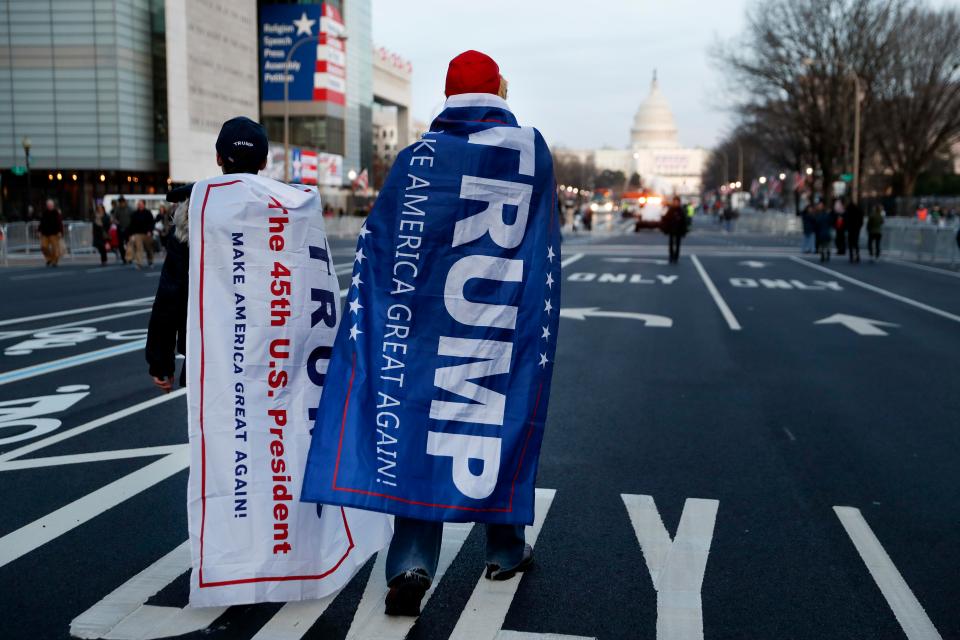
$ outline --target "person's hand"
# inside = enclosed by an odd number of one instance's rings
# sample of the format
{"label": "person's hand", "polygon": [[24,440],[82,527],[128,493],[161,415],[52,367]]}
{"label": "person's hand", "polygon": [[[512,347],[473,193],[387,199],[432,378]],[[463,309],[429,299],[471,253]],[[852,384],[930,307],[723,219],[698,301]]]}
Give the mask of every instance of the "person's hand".
{"label": "person's hand", "polygon": [[153,382],[156,387],[161,390],[165,393],[171,392],[173,385],[173,375],[168,377],[152,377]]}

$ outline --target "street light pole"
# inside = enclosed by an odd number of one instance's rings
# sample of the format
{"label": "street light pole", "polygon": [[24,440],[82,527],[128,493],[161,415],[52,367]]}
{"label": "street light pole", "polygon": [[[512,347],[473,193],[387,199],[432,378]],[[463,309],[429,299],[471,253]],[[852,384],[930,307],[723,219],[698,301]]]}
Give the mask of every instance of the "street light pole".
{"label": "street light pole", "polygon": [[856,73],[852,73],[852,77],[855,91],[855,109],[854,146],[852,198],[854,203],[859,203],[860,161],[861,116],[861,96],[860,79]]}
{"label": "street light pole", "polygon": [[26,209],[27,218],[30,214],[30,208],[32,200],[32,186],[30,160],[30,150],[32,145],[30,138],[25,136],[22,140],[22,145],[25,152],[25,159],[27,180]]}
{"label": "street light pole", "polygon": [[743,154],[742,145],[738,142],[738,182],[743,183]]}
{"label": "street light pole", "polygon": [[[296,50],[302,45],[306,43],[316,41],[319,45],[320,33],[315,36],[307,36],[296,42],[291,48],[287,55],[284,67],[284,140],[284,182],[290,182],[289,161],[290,146],[289,141],[289,65]],[[342,42],[347,40],[347,36],[343,35],[332,35],[328,34],[328,37],[336,38]]]}
{"label": "street light pole", "polygon": [[319,41],[319,35],[305,37],[295,43],[288,52],[284,66],[284,124],[283,128],[284,134],[284,182],[289,184],[290,178],[289,156],[290,154],[289,133],[289,66],[293,55],[300,46],[307,42],[315,41]]}

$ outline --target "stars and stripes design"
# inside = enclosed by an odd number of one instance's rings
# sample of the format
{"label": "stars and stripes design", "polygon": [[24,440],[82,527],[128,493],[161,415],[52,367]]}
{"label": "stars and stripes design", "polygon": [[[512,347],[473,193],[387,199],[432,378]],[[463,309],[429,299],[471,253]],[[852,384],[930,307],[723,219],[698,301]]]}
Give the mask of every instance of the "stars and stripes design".
{"label": "stars and stripes design", "polygon": [[360,302],[360,288],[364,284],[360,274],[364,261],[367,257],[363,251],[363,245],[367,236],[371,234],[365,222],[361,227],[358,239],[358,247],[355,254],[354,268],[351,281],[351,285],[348,291],[348,321],[352,324],[348,335],[351,341],[357,341],[359,335],[365,333],[360,329],[361,311],[364,307]]}
{"label": "stars and stripes design", "polygon": [[553,299],[554,290],[553,286],[555,282],[553,271],[555,267],[559,270],[559,257],[555,251],[551,239],[551,243],[547,249],[547,255],[545,283],[548,295],[544,302],[545,323],[542,327],[541,340],[545,341],[543,351],[539,353],[539,365],[541,369],[545,369],[550,362],[548,358],[550,339],[554,332],[551,332],[550,326],[557,320],[552,315],[554,310]]}
{"label": "stars and stripes design", "polygon": [[323,4],[320,22],[320,33],[318,39],[313,95],[313,100],[345,105],[346,81],[345,29],[341,15],[336,8],[328,4]]}

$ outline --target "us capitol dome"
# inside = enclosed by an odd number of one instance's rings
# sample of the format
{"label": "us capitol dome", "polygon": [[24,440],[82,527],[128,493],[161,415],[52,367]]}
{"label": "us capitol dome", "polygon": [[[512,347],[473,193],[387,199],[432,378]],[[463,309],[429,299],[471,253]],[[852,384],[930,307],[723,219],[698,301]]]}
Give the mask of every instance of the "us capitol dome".
{"label": "us capitol dome", "polygon": [[575,156],[584,161],[592,160],[598,170],[622,171],[628,180],[634,173],[639,174],[644,187],[667,196],[675,194],[685,197],[696,197],[700,195],[702,170],[707,157],[707,151],[701,148],[682,147],[679,141],[679,134],[669,102],[661,90],[656,71],[654,71],[648,95],[639,106],[633,118],[628,147],[587,150],[558,150],[557,153]]}
{"label": "us capitol dome", "polygon": [[675,148],[679,147],[678,133],[671,109],[665,97],[660,90],[655,70],[649,94],[639,107],[634,117],[633,126],[631,130],[632,149]]}

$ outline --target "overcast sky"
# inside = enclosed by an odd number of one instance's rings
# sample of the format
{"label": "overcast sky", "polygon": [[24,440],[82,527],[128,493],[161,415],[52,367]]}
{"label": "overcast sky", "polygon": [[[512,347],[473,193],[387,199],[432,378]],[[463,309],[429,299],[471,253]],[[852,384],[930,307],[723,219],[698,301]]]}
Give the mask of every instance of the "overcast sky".
{"label": "overcast sky", "polygon": [[581,148],[628,146],[633,114],[648,92],[653,69],[657,68],[661,89],[672,106],[682,144],[711,147],[728,127],[729,115],[721,106],[722,83],[709,57],[710,46],[716,39],[732,37],[742,30],[747,0],[595,0],[591,2],[563,0],[488,0],[466,3],[443,0],[373,0],[373,40],[413,62],[413,117],[428,122],[442,103],[445,72],[450,58],[466,49],[476,49],[492,55],[509,81],[509,102],[521,123],[537,126],[551,145]]}

